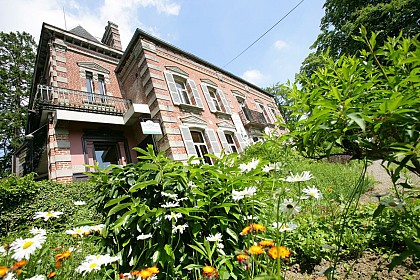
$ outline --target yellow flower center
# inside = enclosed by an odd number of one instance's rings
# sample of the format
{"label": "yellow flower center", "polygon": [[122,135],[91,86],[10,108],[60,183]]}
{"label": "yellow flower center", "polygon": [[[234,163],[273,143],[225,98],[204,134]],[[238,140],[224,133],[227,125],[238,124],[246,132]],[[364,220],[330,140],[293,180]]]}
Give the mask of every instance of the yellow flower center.
{"label": "yellow flower center", "polygon": [[27,249],[28,248],[33,244],[35,243],[32,241],[28,241],[24,243],[23,248],[23,249]]}
{"label": "yellow flower center", "polygon": [[92,269],[98,266],[98,264],[97,263],[93,263],[88,267],[91,269]]}
{"label": "yellow flower center", "polygon": [[46,215],[46,217],[52,217],[54,215],[50,212],[49,211]]}

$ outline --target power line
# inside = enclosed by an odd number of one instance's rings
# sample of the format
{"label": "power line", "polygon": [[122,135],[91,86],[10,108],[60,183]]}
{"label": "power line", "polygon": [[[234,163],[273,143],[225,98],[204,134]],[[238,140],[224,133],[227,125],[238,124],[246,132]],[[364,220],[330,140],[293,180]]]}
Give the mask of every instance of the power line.
{"label": "power line", "polygon": [[244,50],[234,58],[222,67],[224,68],[239,57],[244,53],[256,43],[269,32],[283,20],[291,13],[302,3],[306,0],[302,0],[295,6],[285,15],[269,29],[257,39],[250,45]]}

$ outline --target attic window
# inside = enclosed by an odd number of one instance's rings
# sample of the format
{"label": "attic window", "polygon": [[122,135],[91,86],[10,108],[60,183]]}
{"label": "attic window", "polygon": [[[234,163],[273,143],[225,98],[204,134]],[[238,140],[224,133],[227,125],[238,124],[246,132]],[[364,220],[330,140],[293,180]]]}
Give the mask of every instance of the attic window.
{"label": "attic window", "polygon": [[189,76],[187,72],[186,72],[180,68],[176,66],[166,66],[165,68],[170,71],[184,76]]}

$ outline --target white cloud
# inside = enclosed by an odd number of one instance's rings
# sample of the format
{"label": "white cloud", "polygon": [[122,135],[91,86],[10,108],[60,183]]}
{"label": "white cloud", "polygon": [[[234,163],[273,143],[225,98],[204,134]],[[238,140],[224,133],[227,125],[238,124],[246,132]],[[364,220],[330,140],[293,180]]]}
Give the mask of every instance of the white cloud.
{"label": "white cloud", "polygon": [[277,40],[274,44],[274,46],[278,49],[282,49],[286,47],[287,45],[287,43],[286,42],[281,40]]}
{"label": "white cloud", "polygon": [[250,70],[248,70],[243,73],[242,77],[249,82],[254,84],[256,85],[260,85],[264,83],[268,80],[269,77],[265,76],[261,71],[254,69]]}
{"label": "white cloud", "polygon": [[[78,0],[31,0],[7,1],[7,5],[0,0],[1,7],[0,12],[0,21],[1,31],[5,32],[26,31],[35,37],[35,41],[38,43],[42,22],[48,23],[63,29],[67,26],[68,30],[80,25],[100,41],[108,20],[118,24],[123,48],[127,46],[136,28],[140,28],[156,36],[160,33],[155,26],[147,26],[138,20],[138,10],[142,8],[154,8],[158,13],[162,13],[166,15],[175,16],[179,15],[181,7],[175,0],[127,0],[123,1],[107,0],[101,1],[96,9],[88,8],[88,5]],[[66,25],[65,27],[63,8],[65,12]],[[15,17],[19,14],[19,18]]]}

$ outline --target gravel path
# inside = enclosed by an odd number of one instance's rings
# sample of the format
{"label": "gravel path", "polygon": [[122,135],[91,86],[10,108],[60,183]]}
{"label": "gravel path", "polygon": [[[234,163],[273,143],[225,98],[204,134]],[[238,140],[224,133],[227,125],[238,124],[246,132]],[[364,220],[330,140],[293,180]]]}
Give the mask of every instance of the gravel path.
{"label": "gravel path", "polygon": [[[372,163],[367,169],[367,174],[374,178],[375,182],[373,188],[360,197],[360,202],[378,202],[377,198],[371,195],[374,194],[387,194],[387,193],[391,194],[394,192],[391,178],[390,177],[382,166],[380,159]],[[416,187],[420,187],[420,177],[419,177],[411,173],[410,179]]]}

